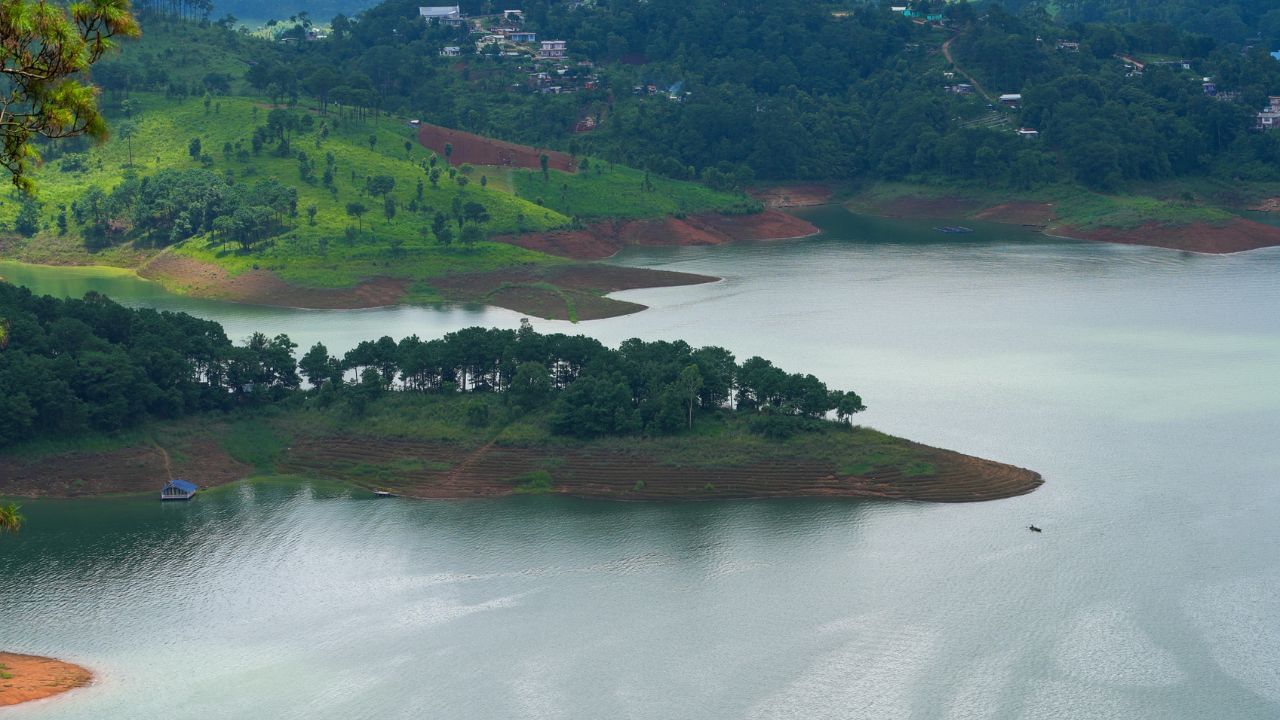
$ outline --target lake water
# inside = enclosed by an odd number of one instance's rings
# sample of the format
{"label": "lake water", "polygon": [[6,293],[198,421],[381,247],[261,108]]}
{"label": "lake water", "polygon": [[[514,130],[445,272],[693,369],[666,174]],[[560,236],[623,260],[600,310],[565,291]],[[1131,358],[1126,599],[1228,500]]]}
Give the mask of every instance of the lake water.
{"label": "lake water", "polygon": [[[1222,257],[1044,239],[1015,229],[984,225],[963,238],[932,233],[931,223],[858,218],[834,207],[812,211],[823,237],[712,248],[636,249],[615,262],[719,275],[720,284],[619,293],[652,309],[633,316],[581,324],[535,321],[537,328],[584,332],[611,343],[633,336],[727,346],[743,358],[755,353],[863,394],[866,424],[922,441],[1037,469],[1047,484],[1029,496],[989,503],[945,506],[816,500],[680,504],[613,504],[546,498],[459,502],[379,501],[330,487],[260,484],[221,489],[174,508],[148,498],[27,502],[28,526],[19,537],[0,538],[0,647],[80,661],[99,674],[94,687],[0,713],[18,718],[815,718],[1277,718],[1280,706],[1280,249]],[[519,314],[483,308],[299,311],[245,307],[173,298],[131,278],[90,279],[82,272],[0,265],[0,275],[49,291],[103,289],[132,304],[184,310],[224,322],[234,338],[259,328],[339,351],[379,334],[432,336],[472,324],[515,327]]]}

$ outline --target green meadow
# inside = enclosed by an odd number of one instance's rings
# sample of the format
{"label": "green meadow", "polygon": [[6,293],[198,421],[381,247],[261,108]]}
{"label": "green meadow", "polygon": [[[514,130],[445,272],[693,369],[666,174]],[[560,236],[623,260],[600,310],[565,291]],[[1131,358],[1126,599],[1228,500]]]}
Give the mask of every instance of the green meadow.
{"label": "green meadow", "polygon": [[571,174],[550,169],[545,176],[540,170],[516,170],[511,173],[512,183],[518,196],[550,208],[563,215],[585,219],[616,218],[630,219],[680,215],[711,211],[743,211],[752,206],[752,202],[740,196],[713,190],[707,187],[589,158],[579,172]]}

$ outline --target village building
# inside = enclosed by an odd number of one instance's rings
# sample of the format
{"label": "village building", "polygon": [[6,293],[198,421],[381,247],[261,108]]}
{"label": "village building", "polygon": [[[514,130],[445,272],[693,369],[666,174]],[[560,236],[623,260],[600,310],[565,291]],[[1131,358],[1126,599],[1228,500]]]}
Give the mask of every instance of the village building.
{"label": "village building", "polygon": [[1060,51],[1071,52],[1079,52],[1080,48],[1080,44],[1078,42],[1059,40],[1056,44],[1056,49]]}
{"label": "village building", "polygon": [[518,9],[511,9],[507,10],[504,10],[502,14],[505,21],[522,22],[524,21],[523,11]]}
{"label": "village building", "polygon": [[1261,131],[1268,131],[1280,127],[1280,96],[1269,96],[1267,107],[1257,114],[1255,118],[1255,129]]}
{"label": "village building", "polygon": [[198,490],[198,486],[184,479],[172,479],[161,489],[160,496],[160,500],[189,500],[195,495]]}
{"label": "village building", "polygon": [[435,6],[419,7],[420,16],[428,22],[434,21],[441,25],[460,26],[464,23],[464,17],[460,11],[460,6]]}
{"label": "village building", "polygon": [[1023,127],[1016,130],[1016,134],[1022,137],[1032,139],[1037,138],[1039,134],[1038,130],[1031,128],[1027,128]]}
{"label": "village building", "polygon": [[566,49],[566,41],[562,40],[543,40],[538,53],[538,59],[560,59],[565,57]]}
{"label": "village building", "polygon": [[449,57],[458,57],[461,53],[461,48],[457,46],[445,46],[440,51],[440,56]]}
{"label": "village building", "polygon": [[507,38],[514,43],[533,43],[537,41],[536,37],[536,33],[524,31],[512,31],[507,34]]}
{"label": "village building", "polygon": [[998,100],[1000,104],[1007,107],[1016,108],[1022,103],[1022,95],[1018,93],[1001,94]]}

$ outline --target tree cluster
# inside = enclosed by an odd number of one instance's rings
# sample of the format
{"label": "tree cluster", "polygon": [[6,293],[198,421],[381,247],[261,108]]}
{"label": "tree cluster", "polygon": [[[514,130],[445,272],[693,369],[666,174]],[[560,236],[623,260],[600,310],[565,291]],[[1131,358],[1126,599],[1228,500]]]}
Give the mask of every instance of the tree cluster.
{"label": "tree cluster", "polygon": [[[684,342],[627,340],[614,350],[591,338],[558,334],[541,335],[525,324],[517,331],[471,327],[429,341],[412,336],[397,342],[389,337],[361,343],[340,358],[332,357],[321,343],[314,346],[299,360],[300,373],[315,387],[342,388],[346,378],[358,379],[359,386],[436,393],[502,393],[513,406],[524,410],[545,409],[553,432],[584,438],[617,435],[675,433],[692,426],[697,415],[722,409],[753,411],[765,417],[818,419],[834,410],[841,421],[866,408],[856,393],[833,391],[812,375],[789,374],[757,356],[737,365],[732,354],[720,347],[693,348]],[[780,421],[768,433],[787,423]]]}
{"label": "tree cluster", "polygon": [[71,204],[71,216],[81,227],[86,244],[95,249],[112,245],[128,239],[154,246],[164,246],[212,231],[221,242],[232,241],[246,251],[259,242],[278,233],[286,227],[287,219],[297,215],[298,190],[273,179],[263,179],[251,185],[229,183],[225,176],[205,169],[166,169],[141,179],[131,174],[108,193],[93,185]]}
{"label": "tree cluster", "polygon": [[113,432],[150,418],[173,418],[189,414],[284,401],[297,396],[304,378],[322,403],[342,399],[358,411],[386,391],[450,394],[467,393],[499,394],[514,414],[539,413],[553,432],[574,437],[674,434],[692,428],[700,415],[733,410],[752,414],[752,429],[770,437],[783,437],[834,412],[840,422],[865,409],[857,393],[832,390],[812,375],[788,373],[757,356],[740,363],[722,347],[693,348],[685,342],[628,340],[614,350],[589,337],[536,333],[526,321],[518,331],[471,327],[427,341],[413,335],[398,342],[389,337],[363,342],[339,358],[318,343],[295,362],[295,344],[285,335],[270,337],[255,332],[243,345],[232,345],[219,324],[182,314],[125,308],[94,292],[77,301],[34,295],[27,289],[0,283],[0,419],[0,446],[40,437],[69,437],[88,432]]}
{"label": "tree cluster", "polygon": [[150,418],[174,418],[194,413],[229,409],[238,405],[278,401],[299,384],[292,344],[286,336],[253,335],[244,345],[232,345],[219,324],[184,314],[125,308],[94,292],[77,301],[35,295],[26,289],[0,282],[0,320],[7,328],[6,345],[0,345],[0,446],[40,437],[66,438],[89,432],[114,432]]}

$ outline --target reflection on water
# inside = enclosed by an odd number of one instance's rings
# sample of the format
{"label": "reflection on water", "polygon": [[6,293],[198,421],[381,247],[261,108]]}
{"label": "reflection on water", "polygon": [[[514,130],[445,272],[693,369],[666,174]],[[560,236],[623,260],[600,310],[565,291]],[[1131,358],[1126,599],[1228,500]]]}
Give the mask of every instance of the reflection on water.
{"label": "reflection on water", "polygon": [[[10,712],[15,718],[242,717],[1204,718],[1280,718],[1280,563],[1280,482],[1280,287],[1276,249],[1223,257],[1045,239],[1019,228],[978,225],[970,236],[935,234],[935,221],[883,221],[825,208],[812,214],[827,233],[815,239],[704,248],[631,249],[614,262],[719,275],[723,283],[621,293],[652,308],[637,315],[577,325],[538,321],[540,329],[582,331],[612,344],[631,336],[721,345],[858,390],[871,407],[864,421],[891,432],[1035,468],[1048,482],[1032,495],[993,503],[953,506],[814,501],[612,505],[541,498],[472,502],[379,501],[328,489],[276,484],[231,487],[175,507],[144,499],[31,502],[23,536],[0,539],[0,647],[68,657],[98,670],[98,686]],[[403,308],[304,312],[177,299],[123,277],[108,290],[129,303],[186,310],[226,323],[233,338],[261,328],[340,351],[377,334],[432,336],[471,324],[515,326],[520,316],[501,310]],[[107,287],[37,269],[25,281],[47,290]]]}

